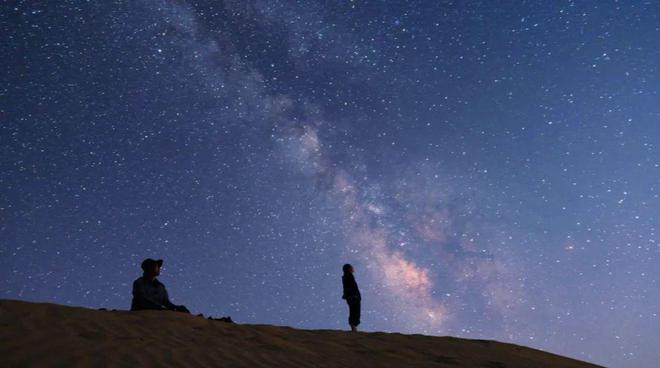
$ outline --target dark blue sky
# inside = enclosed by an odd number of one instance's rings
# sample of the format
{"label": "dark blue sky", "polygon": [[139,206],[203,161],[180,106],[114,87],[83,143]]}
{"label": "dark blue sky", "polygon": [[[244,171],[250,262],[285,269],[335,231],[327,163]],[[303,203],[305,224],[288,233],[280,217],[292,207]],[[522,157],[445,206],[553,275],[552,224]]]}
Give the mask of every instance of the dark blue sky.
{"label": "dark blue sky", "polygon": [[610,366],[653,367],[659,359],[660,197],[660,46],[660,4],[650,1],[517,2],[383,1],[310,2],[153,0],[124,2],[7,1],[0,4],[0,60],[0,297],[98,307],[128,308],[131,282],[140,275],[139,263],[146,257],[166,259],[161,277],[174,301],[200,314],[230,315],[239,322],[284,324],[302,328],[346,328],[347,309],[341,298],[341,264],[352,262],[363,294],[364,329],[484,338],[512,342]]}

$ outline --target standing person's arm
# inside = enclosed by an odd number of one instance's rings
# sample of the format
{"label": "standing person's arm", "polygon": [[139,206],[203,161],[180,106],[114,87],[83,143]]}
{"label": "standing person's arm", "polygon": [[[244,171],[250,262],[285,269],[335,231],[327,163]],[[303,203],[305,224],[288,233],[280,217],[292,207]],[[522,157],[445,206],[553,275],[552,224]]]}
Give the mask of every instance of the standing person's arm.
{"label": "standing person's arm", "polygon": [[357,288],[357,285],[354,278],[351,276],[353,275],[343,276],[342,278],[344,289],[344,299],[353,299],[359,297],[359,292]]}
{"label": "standing person's arm", "polygon": [[347,289],[348,289],[346,277],[344,276],[343,275],[342,280],[343,292],[342,299],[347,299]]}

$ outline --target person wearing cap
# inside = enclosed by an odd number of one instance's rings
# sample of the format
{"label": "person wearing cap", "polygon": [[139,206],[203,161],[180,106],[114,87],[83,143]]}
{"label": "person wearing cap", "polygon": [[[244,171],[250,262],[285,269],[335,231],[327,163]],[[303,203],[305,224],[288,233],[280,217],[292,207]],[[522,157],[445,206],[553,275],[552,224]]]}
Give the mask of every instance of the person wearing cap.
{"label": "person wearing cap", "polygon": [[190,313],[186,307],[182,305],[175,305],[170,301],[165,286],[157,278],[160,274],[160,269],[164,260],[156,260],[148,258],[142,262],[141,266],[143,270],[143,276],[135,280],[133,284],[131,311],[144,310],[170,310]]}

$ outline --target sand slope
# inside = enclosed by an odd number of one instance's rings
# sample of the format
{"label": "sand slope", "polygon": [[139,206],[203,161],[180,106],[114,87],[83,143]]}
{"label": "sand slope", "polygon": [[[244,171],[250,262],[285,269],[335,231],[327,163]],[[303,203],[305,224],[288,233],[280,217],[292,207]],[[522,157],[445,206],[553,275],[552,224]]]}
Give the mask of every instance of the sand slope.
{"label": "sand slope", "polygon": [[0,307],[0,365],[4,367],[202,367],[445,367],[449,368],[470,367],[497,368],[527,367],[531,368],[594,367],[598,366],[524,347],[492,341],[381,333],[365,333],[353,334],[341,331],[313,331],[263,325],[233,325],[175,312],[146,311],[142,312],[103,311],[49,304],[2,300]]}

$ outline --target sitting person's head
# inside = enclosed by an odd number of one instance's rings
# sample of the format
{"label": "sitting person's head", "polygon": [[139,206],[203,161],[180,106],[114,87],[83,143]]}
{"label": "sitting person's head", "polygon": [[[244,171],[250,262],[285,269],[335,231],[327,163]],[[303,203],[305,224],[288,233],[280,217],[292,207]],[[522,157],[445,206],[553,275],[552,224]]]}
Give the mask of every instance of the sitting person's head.
{"label": "sitting person's head", "polygon": [[160,275],[160,269],[163,263],[163,260],[156,260],[148,258],[142,262],[141,266],[143,270],[143,276],[147,278],[152,279]]}

